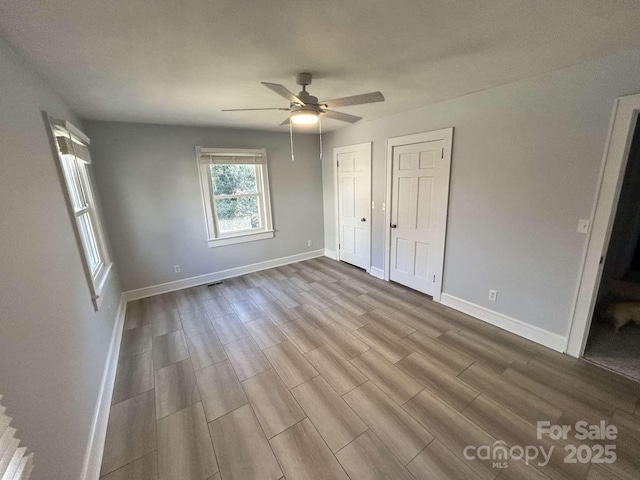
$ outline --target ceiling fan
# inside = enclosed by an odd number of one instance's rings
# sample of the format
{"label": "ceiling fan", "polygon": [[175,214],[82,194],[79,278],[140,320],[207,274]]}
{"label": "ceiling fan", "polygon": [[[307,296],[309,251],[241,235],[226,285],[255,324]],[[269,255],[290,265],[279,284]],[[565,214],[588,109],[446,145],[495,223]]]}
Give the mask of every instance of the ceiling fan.
{"label": "ceiling fan", "polygon": [[363,118],[331,110],[330,108],[350,106],[385,101],[384,96],[379,92],[374,92],[322,101],[318,101],[317,97],[310,95],[305,88],[312,83],[312,73],[297,73],[296,78],[296,83],[303,88],[296,96],[281,84],[261,82],[266,87],[289,101],[289,108],[260,108],[238,109],[227,109],[221,110],[226,112],[237,111],[254,111],[279,110],[291,112],[289,116],[281,125],[290,124],[309,125],[317,123],[320,116],[354,124]]}

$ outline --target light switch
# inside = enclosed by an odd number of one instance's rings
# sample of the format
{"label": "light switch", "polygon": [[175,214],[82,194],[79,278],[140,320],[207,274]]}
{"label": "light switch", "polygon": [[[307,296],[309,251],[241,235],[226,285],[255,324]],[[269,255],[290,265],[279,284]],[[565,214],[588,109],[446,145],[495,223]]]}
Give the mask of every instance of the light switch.
{"label": "light switch", "polygon": [[579,221],[578,230],[577,228],[578,233],[582,233],[586,234],[589,233],[590,221],[587,219],[580,219]]}

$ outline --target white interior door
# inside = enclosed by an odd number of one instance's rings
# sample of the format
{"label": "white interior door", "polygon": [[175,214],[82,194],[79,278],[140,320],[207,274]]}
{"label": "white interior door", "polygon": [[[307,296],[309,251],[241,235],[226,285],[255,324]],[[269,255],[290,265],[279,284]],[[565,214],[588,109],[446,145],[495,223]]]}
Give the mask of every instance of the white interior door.
{"label": "white interior door", "polygon": [[394,146],[392,152],[391,221],[390,269],[389,279],[430,295],[434,295],[435,286],[441,275],[444,252],[444,244],[448,198],[450,154],[444,155],[447,143],[444,139]]}
{"label": "white interior door", "polygon": [[371,142],[357,145],[335,148],[334,153],[337,170],[337,182],[338,210],[337,221],[338,235],[338,259],[369,271],[370,267],[371,203]]}

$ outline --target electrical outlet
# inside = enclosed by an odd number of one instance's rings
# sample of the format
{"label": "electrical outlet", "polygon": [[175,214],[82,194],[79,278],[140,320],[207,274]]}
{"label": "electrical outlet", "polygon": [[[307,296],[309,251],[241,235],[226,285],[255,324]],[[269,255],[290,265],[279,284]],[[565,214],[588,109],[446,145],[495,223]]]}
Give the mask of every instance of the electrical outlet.
{"label": "electrical outlet", "polygon": [[590,222],[588,219],[580,219],[579,221],[578,230],[577,228],[578,233],[582,233],[586,234],[589,232]]}
{"label": "electrical outlet", "polygon": [[498,294],[497,290],[489,290],[489,300],[494,302],[497,300],[497,296]]}
{"label": "electrical outlet", "polygon": [[312,240],[308,240],[307,245],[309,247],[313,246],[312,245]]}
{"label": "electrical outlet", "polygon": [[174,269],[175,273],[180,273],[181,269],[180,270],[180,265],[174,265]]}

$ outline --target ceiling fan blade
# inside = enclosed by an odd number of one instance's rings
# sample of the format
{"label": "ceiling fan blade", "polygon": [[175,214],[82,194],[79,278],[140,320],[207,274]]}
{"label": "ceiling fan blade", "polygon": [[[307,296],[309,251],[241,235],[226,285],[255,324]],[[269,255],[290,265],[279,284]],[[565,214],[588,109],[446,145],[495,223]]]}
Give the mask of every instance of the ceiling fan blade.
{"label": "ceiling fan blade", "polygon": [[302,105],[306,105],[299,98],[287,89],[287,88],[280,84],[271,83],[265,82],[260,82],[265,86],[279,95],[287,99],[290,103],[294,103]]}
{"label": "ceiling fan blade", "polygon": [[362,119],[362,117],[360,117],[343,113],[329,110],[324,110],[321,112],[325,117],[346,122],[351,123],[355,123]]}
{"label": "ceiling fan blade", "polygon": [[222,109],[221,111],[225,112],[242,111],[257,111],[276,110],[280,110],[289,111],[289,108],[251,108],[247,109]]}
{"label": "ceiling fan blade", "polygon": [[323,101],[319,103],[331,108],[365,104],[379,102],[384,101],[385,99],[381,92],[372,92],[368,93],[341,98]]}

